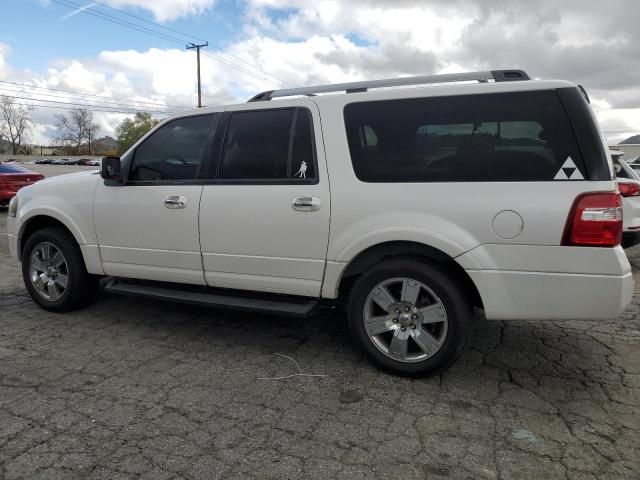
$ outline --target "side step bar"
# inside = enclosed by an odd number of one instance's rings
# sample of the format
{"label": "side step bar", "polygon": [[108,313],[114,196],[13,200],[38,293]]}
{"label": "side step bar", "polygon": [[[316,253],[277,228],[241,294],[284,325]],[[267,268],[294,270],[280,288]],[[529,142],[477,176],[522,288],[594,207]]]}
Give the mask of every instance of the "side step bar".
{"label": "side step bar", "polygon": [[209,291],[198,291],[166,285],[156,282],[152,284],[129,282],[111,277],[102,285],[105,292],[121,295],[134,296],[167,301],[220,308],[226,308],[277,315],[282,315],[298,317],[308,317],[317,305],[319,301],[305,298],[278,296],[268,297],[264,295],[257,297],[232,292],[228,293],[222,290]]}

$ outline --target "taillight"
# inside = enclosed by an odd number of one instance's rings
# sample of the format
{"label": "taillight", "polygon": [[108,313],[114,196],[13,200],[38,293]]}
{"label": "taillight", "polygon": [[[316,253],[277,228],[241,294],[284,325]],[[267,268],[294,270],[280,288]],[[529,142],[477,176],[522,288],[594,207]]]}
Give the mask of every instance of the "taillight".
{"label": "taillight", "polygon": [[618,187],[621,195],[624,197],[640,196],[640,184],[627,182],[618,182]]}
{"label": "taillight", "polygon": [[580,195],[576,198],[570,212],[564,232],[562,244],[569,246],[588,246],[611,247],[618,245],[621,241],[622,231],[622,202],[620,194],[616,192],[597,192]]}

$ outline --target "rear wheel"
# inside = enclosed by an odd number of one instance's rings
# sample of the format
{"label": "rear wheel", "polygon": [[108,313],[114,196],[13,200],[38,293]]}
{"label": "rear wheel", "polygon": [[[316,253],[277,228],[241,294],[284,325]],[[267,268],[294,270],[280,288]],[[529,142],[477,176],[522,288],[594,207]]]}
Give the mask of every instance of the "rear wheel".
{"label": "rear wheel", "polygon": [[411,259],[396,259],[383,262],[364,273],[354,284],[349,302],[349,321],[352,334],[372,361],[385,370],[402,375],[415,376],[429,376],[438,374],[454,363],[462,352],[467,335],[472,314],[472,308],[462,289],[441,269],[434,265]]}
{"label": "rear wheel", "polygon": [[34,301],[44,309],[59,312],[69,311],[85,305],[93,299],[97,286],[96,278],[87,273],[80,250],[74,238],[66,231],[60,228],[46,228],[32,234],[28,239],[22,253],[22,273],[26,288]]}

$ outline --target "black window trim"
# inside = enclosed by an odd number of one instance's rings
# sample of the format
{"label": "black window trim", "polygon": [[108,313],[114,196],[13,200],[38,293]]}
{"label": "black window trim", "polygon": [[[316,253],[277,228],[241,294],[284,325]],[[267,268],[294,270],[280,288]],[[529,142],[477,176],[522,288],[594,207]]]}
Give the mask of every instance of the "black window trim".
{"label": "black window trim", "polygon": [[[209,170],[209,165],[213,160],[212,156],[214,139],[217,135],[222,123],[222,119],[224,112],[211,112],[194,115],[187,115],[171,119],[159,125],[157,129],[135,148],[130,155],[130,159],[126,168],[125,186],[149,186],[172,185],[202,185],[206,178],[202,175]],[[135,158],[138,149],[157,133],[161,129],[172,123],[189,118],[202,117],[205,116],[211,116],[209,128],[210,132],[207,138],[197,173],[196,178],[192,179],[172,180],[130,180],[130,174]]]}
{"label": "black window trim", "polygon": [[[558,102],[564,113],[579,154],[579,158],[573,159],[576,164],[583,174],[585,181],[602,180],[608,180],[606,173],[599,172],[595,173],[591,169],[593,165],[584,155],[579,136],[576,131],[576,127],[574,124],[579,118],[582,123],[586,123],[588,128],[594,128],[589,122],[584,120],[584,116],[572,114],[567,104],[569,100],[563,94],[565,91],[572,92],[578,91],[576,87],[571,87],[567,88],[559,88],[536,90],[531,91],[553,91],[558,98]],[[462,180],[441,181],[437,180],[417,181],[395,181],[385,182],[362,180],[356,171],[351,155],[351,151],[347,140],[347,149],[351,166],[351,170],[357,182],[364,184],[392,183],[399,184],[407,184],[414,183],[427,184],[431,183],[435,184],[440,183],[490,183],[499,184],[512,182],[513,183],[529,183],[552,182],[553,180]],[[398,100],[416,100],[436,98],[441,98],[447,96],[456,96],[479,95],[475,92],[461,95],[442,95],[423,97],[408,97],[389,99],[369,100],[353,101],[345,103],[342,108],[342,121],[345,128],[345,136],[347,136],[346,127],[346,109],[351,105],[363,103],[380,103]],[[527,91],[500,92],[481,94],[480,95],[499,95],[506,93],[527,93]],[[575,105],[571,106],[576,109]]]}
{"label": "black window trim", "polygon": [[[213,149],[213,160],[215,167],[214,171],[209,171],[209,178],[204,179],[204,185],[216,184],[221,185],[314,185],[319,183],[320,172],[318,166],[318,158],[316,144],[316,139],[313,114],[309,107],[296,105],[292,106],[252,109],[245,109],[226,111],[218,127],[220,135],[216,134]],[[312,152],[312,158],[315,174],[314,178],[252,179],[224,179],[220,178],[220,170],[221,166],[223,149],[231,117],[234,113],[271,111],[284,109],[294,109],[294,114],[292,124],[292,132],[295,127],[297,119],[298,111],[303,109],[307,111],[310,121]],[[290,164],[293,147],[292,135],[290,139],[288,165]]]}

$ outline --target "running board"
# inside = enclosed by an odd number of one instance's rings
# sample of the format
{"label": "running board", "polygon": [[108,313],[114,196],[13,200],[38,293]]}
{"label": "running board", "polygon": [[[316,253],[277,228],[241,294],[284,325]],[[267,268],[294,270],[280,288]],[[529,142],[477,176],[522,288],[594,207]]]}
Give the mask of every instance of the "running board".
{"label": "running board", "polygon": [[108,278],[103,286],[104,291],[114,294],[140,297],[203,306],[232,309],[278,315],[282,315],[298,317],[309,317],[319,301],[301,297],[290,297],[277,295],[271,296],[260,294],[260,298],[243,293],[237,293],[233,291],[216,290],[211,292],[202,290],[198,291],[182,286],[163,285],[157,282],[151,284],[125,281],[117,278]]}

